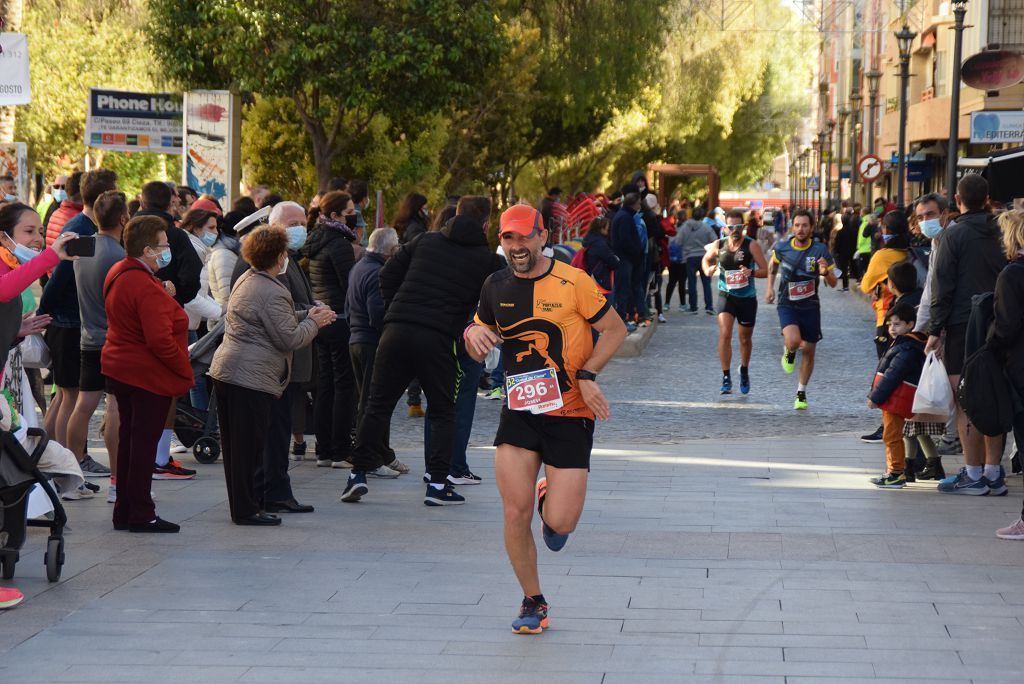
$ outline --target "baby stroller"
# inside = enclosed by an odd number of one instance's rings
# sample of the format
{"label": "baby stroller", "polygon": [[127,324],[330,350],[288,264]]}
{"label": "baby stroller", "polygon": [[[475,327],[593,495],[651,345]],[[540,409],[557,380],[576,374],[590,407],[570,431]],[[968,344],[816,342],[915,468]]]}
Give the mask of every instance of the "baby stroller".
{"label": "baby stroller", "polygon": [[[46,476],[41,473],[37,466],[49,440],[45,432],[37,428],[28,428],[28,436],[38,438],[38,442],[30,455],[11,432],[0,433],[0,501],[2,520],[0,528],[0,563],[3,579],[13,579],[20,549],[26,538],[27,526],[49,527],[50,531],[44,561],[49,582],[58,582],[65,559],[63,534],[67,518],[60,500]],[[27,520],[29,492],[37,483],[52,503],[54,510],[53,520]]]}
{"label": "baby stroller", "polygon": [[[192,449],[193,455],[198,462],[208,465],[216,462],[220,455],[219,427],[217,418],[215,397],[211,391],[209,409],[204,411],[193,407],[187,395],[177,399],[174,430],[177,437],[183,445]],[[190,361],[195,375],[205,375],[212,363],[213,355],[224,336],[224,323],[223,318],[204,336],[189,348]]]}

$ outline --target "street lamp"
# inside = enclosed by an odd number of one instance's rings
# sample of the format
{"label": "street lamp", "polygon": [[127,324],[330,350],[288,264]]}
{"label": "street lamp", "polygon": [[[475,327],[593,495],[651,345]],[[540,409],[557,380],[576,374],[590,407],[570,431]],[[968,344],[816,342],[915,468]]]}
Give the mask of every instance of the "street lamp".
{"label": "street lamp", "polygon": [[807,187],[808,150],[806,148],[800,152],[800,165],[801,191],[798,200],[798,205],[802,206],[806,203]]}
{"label": "street lamp", "polygon": [[960,94],[962,47],[965,14],[967,10],[967,0],[952,0],[955,22],[954,28],[955,36],[953,62],[953,77],[951,95],[950,132],[947,154],[947,169],[946,178],[948,199],[951,206],[955,203],[957,159],[959,143]]}
{"label": "street lamp", "polygon": [[827,183],[825,162],[830,150],[830,146],[826,146],[826,134],[824,128],[818,131],[817,140],[819,155],[818,171],[819,179],[819,187],[817,191],[817,202],[819,215],[823,214],[824,206],[824,202],[823,198],[827,195]]}
{"label": "street lamp", "polygon": [[842,198],[843,149],[845,141],[845,123],[850,114],[850,109],[844,105],[838,109],[839,133],[836,143],[836,147],[838,166],[837,195],[837,202],[841,204]]}
{"label": "street lamp", "polygon": [[851,123],[850,156],[851,169],[850,176],[851,176],[850,193],[851,204],[855,203],[856,199],[856,194],[858,154],[857,140],[859,123],[863,98],[860,92],[855,88],[852,92],[850,98],[852,116]]}
{"label": "street lamp", "polygon": [[831,179],[833,154],[832,155],[833,145],[833,135],[836,125],[836,121],[830,118],[827,122],[827,131],[828,139],[827,146],[828,154],[826,180],[826,196],[829,202],[835,206],[839,203],[833,203]]}
{"label": "street lamp", "polygon": [[815,200],[815,195],[820,193],[820,178],[818,179],[817,188],[814,188],[810,180],[815,178],[820,168],[821,151],[817,137],[811,139],[811,150],[809,154],[809,168],[808,173],[809,177],[808,188],[808,209],[812,210],[818,209],[820,214],[820,208]]}
{"label": "street lamp", "polygon": [[[905,208],[906,144],[906,133],[908,102],[909,66],[912,43],[917,34],[904,24],[900,31],[895,34],[898,44],[900,64],[900,94],[898,158],[897,183],[897,207],[901,210]],[[950,152],[955,155],[955,151]]]}
{"label": "street lamp", "polygon": [[[868,83],[869,93],[869,130],[867,152],[872,154],[876,154],[876,123],[879,85],[882,72],[873,68],[864,74]],[[865,206],[869,207],[873,201],[873,183],[865,183],[866,193],[866,201]]]}

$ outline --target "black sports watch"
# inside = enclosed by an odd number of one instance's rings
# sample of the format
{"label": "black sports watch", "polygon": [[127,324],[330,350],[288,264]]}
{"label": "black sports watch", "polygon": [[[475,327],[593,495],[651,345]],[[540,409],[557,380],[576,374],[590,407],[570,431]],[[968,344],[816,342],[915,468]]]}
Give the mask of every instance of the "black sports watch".
{"label": "black sports watch", "polygon": [[581,369],[576,371],[576,379],[581,380],[596,381],[598,377],[596,373]]}

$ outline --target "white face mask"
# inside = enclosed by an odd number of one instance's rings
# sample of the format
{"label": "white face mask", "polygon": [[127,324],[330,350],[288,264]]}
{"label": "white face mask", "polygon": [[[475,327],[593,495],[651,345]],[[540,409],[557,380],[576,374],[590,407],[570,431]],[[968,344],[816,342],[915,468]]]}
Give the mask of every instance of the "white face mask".
{"label": "white face mask", "polygon": [[283,264],[279,270],[277,275],[284,275],[288,268],[289,263],[289,259],[286,254]]}

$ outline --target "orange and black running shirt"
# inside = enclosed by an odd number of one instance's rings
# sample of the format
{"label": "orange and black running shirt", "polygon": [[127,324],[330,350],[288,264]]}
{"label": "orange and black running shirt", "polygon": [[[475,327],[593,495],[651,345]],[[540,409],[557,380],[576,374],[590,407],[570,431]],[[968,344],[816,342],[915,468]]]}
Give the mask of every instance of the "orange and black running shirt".
{"label": "orange and black running shirt", "polygon": [[550,368],[555,369],[563,399],[563,406],[544,415],[594,418],[593,412],[586,406],[576,385],[575,372],[584,365],[594,351],[591,324],[602,318],[610,308],[610,304],[600,292],[591,275],[552,258],[548,272],[534,279],[517,277],[510,268],[491,274],[483,285],[475,322],[495,330],[502,339],[502,361],[507,376]]}

